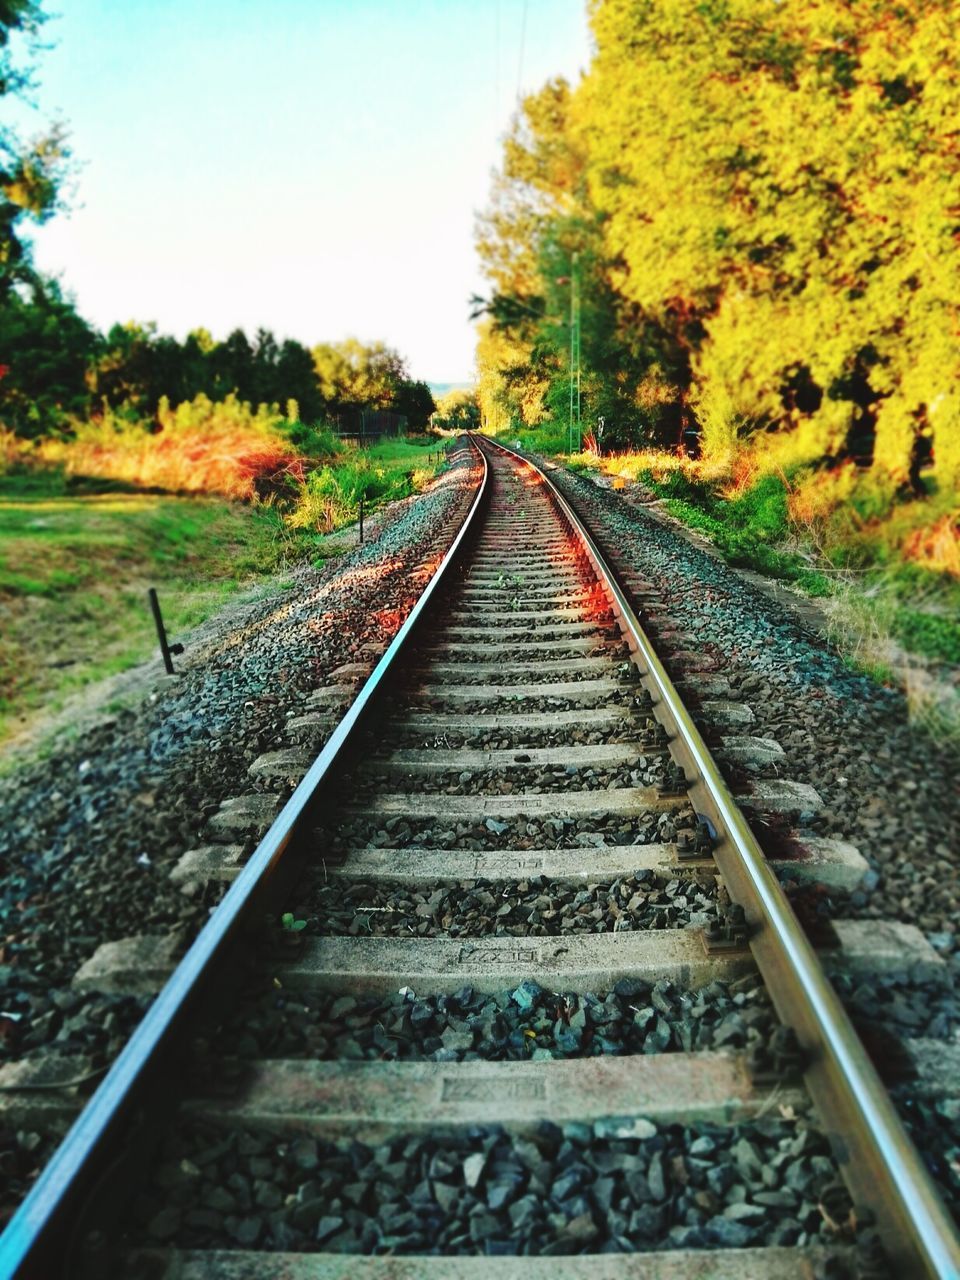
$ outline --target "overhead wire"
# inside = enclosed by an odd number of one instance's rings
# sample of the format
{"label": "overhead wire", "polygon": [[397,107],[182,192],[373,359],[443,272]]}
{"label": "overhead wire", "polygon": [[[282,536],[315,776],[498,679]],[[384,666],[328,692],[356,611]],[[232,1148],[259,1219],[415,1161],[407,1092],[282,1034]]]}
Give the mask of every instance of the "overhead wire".
{"label": "overhead wire", "polygon": [[520,37],[517,78],[516,100],[518,107],[521,101],[523,68],[525,49],[525,42],[527,21],[528,5],[528,0],[523,0]]}
{"label": "overhead wire", "polygon": [[499,122],[501,97],[501,60],[500,56],[501,36],[501,0],[496,0],[495,7],[495,117]]}

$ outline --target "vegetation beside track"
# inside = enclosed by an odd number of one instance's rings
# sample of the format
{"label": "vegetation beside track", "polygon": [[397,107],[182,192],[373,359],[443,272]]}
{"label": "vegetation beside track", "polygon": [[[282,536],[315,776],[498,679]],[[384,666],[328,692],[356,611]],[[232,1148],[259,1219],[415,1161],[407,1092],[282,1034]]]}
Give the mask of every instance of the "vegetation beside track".
{"label": "vegetation beside track", "polygon": [[954,496],[930,493],[927,498],[880,511],[872,504],[869,483],[859,487],[855,471],[846,479],[851,491],[842,506],[817,506],[818,477],[804,471],[760,477],[742,484],[697,462],[652,449],[604,455],[595,452],[565,453],[565,430],[548,422],[541,427],[501,433],[501,437],[562,463],[575,472],[608,475],[614,485],[643,485],[669,514],[706,536],[731,564],[783,580],[804,594],[820,599],[829,617],[831,638],[850,664],[887,684],[903,684],[919,718],[942,732],[960,733],[959,712],[933,688],[924,671],[928,663],[960,665],[960,552],[952,528]]}
{"label": "vegetation beside track", "polygon": [[643,482],[673,515],[710,536],[731,561],[776,575],[824,598],[847,654],[888,679],[906,650],[928,663],[960,661],[960,435],[956,429],[960,374],[949,345],[960,289],[954,249],[957,154],[948,122],[956,117],[958,83],[941,74],[960,30],[958,10],[940,0],[878,7],[680,0],[670,6],[599,0],[589,8],[595,52],[577,84],[554,78],[519,103],[477,232],[477,250],[488,287],[478,299],[478,398],[485,425],[544,453],[568,453],[567,424],[575,417],[594,452],[567,460]]}
{"label": "vegetation beside track", "polygon": [[[160,435],[101,427],[50,447],[7,450],[5,468],[0,471],[0,606],[4,619],[0,644],[0,741],[11,738],[43,709],[56,712],[80,687],[138,664],[156,651],[156,641],[146,595],[148,585],[158,587],[165,621],[172,638],[205,620],[236,595],[259,582],[278,582],[292,564],[336,553],[325,536],[355,522],[361,498],[369,511],[422,489],[439,469],[439,445],[435,437],[389,439],[364,449],[341,444],[328,434],[288,423],[286,431],[247,412],[248,421],[205,437],[201,428],[174,433],[174,447]],[[306,457],[290,439],[299,435],[304,444],[326,447],[322,461]],[[204,474],[214,493],[196,492]],[[255,491],[264,477],[270,481],[262,498]],[[275,465],[284,448],[289,461],[280,469]],[[258,474],[250,465],[254,458],[266,464]],[[182,492],[170,492],[158,486],[161,479]],[[145,480],[152,490],[146,493],[136,480]]]}

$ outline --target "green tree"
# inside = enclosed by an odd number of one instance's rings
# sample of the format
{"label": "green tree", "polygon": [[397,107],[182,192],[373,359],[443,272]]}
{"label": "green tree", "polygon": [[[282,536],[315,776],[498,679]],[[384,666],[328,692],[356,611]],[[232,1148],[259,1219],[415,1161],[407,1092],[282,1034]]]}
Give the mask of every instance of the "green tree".
{"label": "green tree", "polygon": [[560,77],[523,101],[505,141],[503,163],[494,176],[489,207],[478,217],[476,239],[481,265],[492,289],[489,299],[475,299],[475,317],[486,317],[479,330],[477,353],[478,390],[481,414],[486,423],[499,429],[514,421],[535,425],[545,417],[545,400],[552,380],[563,367],[556,343],[541,341],[541,323],[545,314],[545,283],[541,273],[540,247],[551,227],[577,213],[582,189],[582,158],[573,144],[569,125],[572,97],[569,84]]}
{"label": "green tree", "polygon": [[960,33],[960,11],[948,0],[906,0],[894,6],[822,0],[803,5],[767,0],[671,0],[649,5],[629,0],[596,0],[591,13],[598,52],[582,90],[582,134],[591,202],[601,214],[613,285],[643,316],[671,332],[690,355],[692,407],[702,427],[705,450],[719,464],[745,454],[761,465],[782,466],[840,458],[852,451],[854,435],[875,437],[873,473],[892,489],[908,484],[920,432],[930,431],[942,484],[960,482],[960,376],[954,342],[960,298],[956,245],[960,160],[954,138],[960,95],[954,55]]}
{"label": "green tree", "polygon": [[341,342],[319,344],[311,350],[320,393],[325,403],[332,408],[363,407],[375,409],[389,409],[393,407],[395,395],[401,384],[410,381],[403,357],[380,341],[365,343],[352,337]]}
{"label": "green tree", "polygon": [[224,341],[216,346],[210,354],[214,388],[212,398],[221,399],[232,392],[242,401],[251,401],[254,397],[253,370],[254,350],[241,327],[232,331]]}
{"label": "green tree", "polygon": [[[483,421],[500,429],[510,422],[539,423],[546,416],[565,427],[578,405],[584,428],[602,434],[609,444],[680,441],[686,421],[684,394],[690,378],[687,359],[667,332],[637,311],[614,286],[614,266],[607,257],[601,219],[590,203],[585,176],[587,153],[580,94],[558,79],[526,99],[505,142],[503,166],[495,176],[490,208],[479,221],[478,249],[494,293],[479,309],[487,316],[478,341],[478,391]],[[572,358],[571,339],[576,336],[579,357]],[[574,321],[572,304],[574,291],[579,300]],[[575,363],[582,369],[579,378],[572,376]]]}
{"label": "green tree", "polygon": [[396,388],[391,406],[393,411],[406,417],[408,429],[419,432],[425,430],[437,406],[426,382],[415,380],[408,380],[400,383]]}
{"label": "green tree", "polygon": [[437,401],[434,422],[448,430],[464,431],[477,430],[481,425],[479,404],[476,391],[472,389],[458,388],[449,392]]}
{"label": "green tree", "polygon": [[298,402],[300,417],[304,422],[317,423],[325,417],[325,404],[318,385],[312,356],[309,350],[298,341],[287,339],[281,345],[277,355],[275,373],[276,383],[279,393],[278,403],[284,403],[289,397]]}
{"label": "green tree", "polygon": [[[58,191],[69,157],[64,128],[58,124],[26,142],[8,125],[0,125],[0,306],[4,303],[13,285],[31,275],[29,246],[24,237],[24,224],[29,219],[41,223],[57,209]],[[35,43],[45,18],[36,0],[0,0],[0,98],[21,96],[31,85],[31,72],[15,66],[10,47],[11,35],[20,35]]]}
{"label": "green tree", "polygon": [[134,415],[144,416],[155,408],[163,389],[156,384],[153,348],[157,338],[157,329],[154,323],[144,325],[131,321],[124,324],[114,324],[99,344],[91,372],[91,388],[96,398],[114,407],[126,404]]}
{"label": "green tree", "polygon": [[90,408],[90,391],[86,380],[98,336],[64,297],[56,282],[34,278],[29,285],[10,292],[0,305],[0,421],[21,436],[37,437],[66,426],[70,416],[84,416]]}

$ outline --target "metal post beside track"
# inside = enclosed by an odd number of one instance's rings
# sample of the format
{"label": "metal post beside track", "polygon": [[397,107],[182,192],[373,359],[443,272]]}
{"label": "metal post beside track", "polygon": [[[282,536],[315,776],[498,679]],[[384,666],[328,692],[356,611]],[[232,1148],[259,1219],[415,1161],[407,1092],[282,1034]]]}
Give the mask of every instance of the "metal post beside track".
{"label": "metal post beside track", "polygon": [[156,589],[152,587],[148,591],[148,595],[165,669],[168,675],[174,675],[175,671],[171,656],[183,653],[183,644],[169,645],[163,621]]}

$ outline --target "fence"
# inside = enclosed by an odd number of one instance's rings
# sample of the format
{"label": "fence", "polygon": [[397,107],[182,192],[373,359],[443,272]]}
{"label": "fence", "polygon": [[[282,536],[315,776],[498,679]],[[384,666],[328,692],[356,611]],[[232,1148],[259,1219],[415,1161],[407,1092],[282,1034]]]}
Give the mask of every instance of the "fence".
{"label": "fence", "polygon": [[339,439],[356,440],[361,446],[368,442],[375,442],[386,436],[400,436],[406,431],[407,419],[405,415],[386,410],[340,410],[335,416],[335,429]]}

